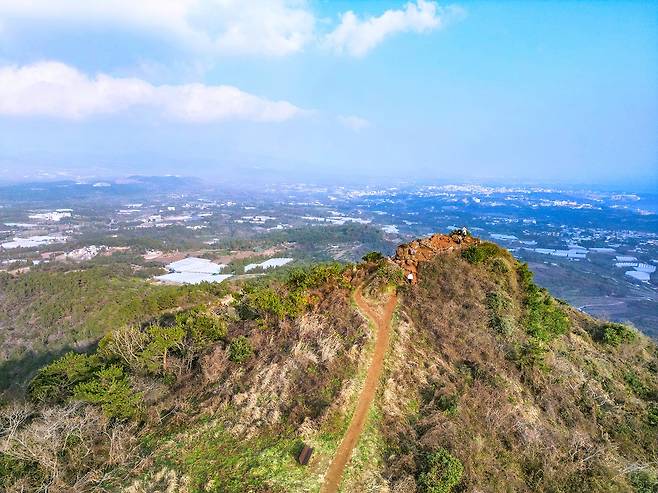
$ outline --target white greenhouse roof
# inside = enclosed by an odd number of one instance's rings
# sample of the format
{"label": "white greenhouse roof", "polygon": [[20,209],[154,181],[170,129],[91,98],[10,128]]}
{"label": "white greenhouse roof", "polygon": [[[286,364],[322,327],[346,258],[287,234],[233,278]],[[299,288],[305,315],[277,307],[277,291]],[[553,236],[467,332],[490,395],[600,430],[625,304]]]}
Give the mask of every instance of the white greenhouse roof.
{"label": "white greenhouse roof", "polygon": [[216,264],[209,260],[195,257],[189,257],[187,258],[173,262],[165,266],[168,270],[179,273],[190,273],[213,274],[218,274],[227,266],[223,264]]}
{"label": "white greenhouse roof", "polygon": [[167,283],[182,284],[197,284],[203,282],[212,282],[210,283],[221,282],[233,276],[229,274],[225,275],[217,275],[189,272],[176,272],[154,277],[158,280]]}
{"label": "white greenhouse roof", "polygon": [[633,271],[629,271],[625,272],[625,275],[641,281],[649,281],[650,279],[650,274],[646,272],[644,272],[632,270]]}
{"label": "white greenhouse roof", "polygon": [[249,264],[244,267],[244,271],[247,272],[256,268],[268,269],[282,266],[293,261],[293,258],[272,258],[260,263]]}

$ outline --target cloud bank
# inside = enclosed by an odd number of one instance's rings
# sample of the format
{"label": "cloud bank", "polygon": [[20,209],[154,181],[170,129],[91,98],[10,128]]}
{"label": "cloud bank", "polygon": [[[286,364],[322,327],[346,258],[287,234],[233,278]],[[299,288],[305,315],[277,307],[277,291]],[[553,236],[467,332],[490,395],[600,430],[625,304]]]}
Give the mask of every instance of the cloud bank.
{"label": "cloud bank", "polygon": [[333,51],[359,57],[364,55],[393,34],[407,32],[423,33],[439,28],[458,10],[453,7],[442,8],[437,2],[426,0],[407,3],[402,10],[388,10],[380,15],[361,19],[351,10],[340,15],[340,23],[327,34],[317,30],[318,19],[305,0],[55,0],[0,0],[0,23],[9,27],[14,20],[47,22],[48,27],[57,26],[61,27],[80,26],[89,29],[104,29],[108,26],[159,37],[201,52],[220,55],[249,55],[282,56],[299,52],[309,45],[322,45],[330,47]]}
{"label": "cloud bank", "polygon": [[0,68],[0,115],[19,116],[42,116],[78,120],[97,115],[114,114],[138,108],[150,109],[172,119],[187,122],[203,123],[230,120],[243,120],[259,122],[282,122],[302,115],[305,111],[286,101],[272,101],[244,92],[234,86],[194,84],[156,86],[137,78],[116,78],[102,73],[90,78],[73,67],[57,62],[41,62],[24,66],[6,66]]}
{"label": "cloud bank", "polygon": [[222,54],[260,54],[278,56],[297,52],[312,39],[315,26],[315,18],[304,1],[286,0],[62,0],[0,0],[0,19],[45,21],[67,26],[74,25],[95,28],[117,27],[131,31],[147,32],[153,35],[169,38],[194,49]]}

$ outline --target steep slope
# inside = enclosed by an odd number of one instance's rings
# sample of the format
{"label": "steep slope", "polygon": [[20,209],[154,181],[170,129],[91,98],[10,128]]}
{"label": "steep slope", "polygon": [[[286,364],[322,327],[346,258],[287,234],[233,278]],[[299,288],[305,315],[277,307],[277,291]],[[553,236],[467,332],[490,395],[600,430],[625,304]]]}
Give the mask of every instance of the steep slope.
{"label": "steep slope", "polygon": [[[658,389],[657,385],[658,355],[655,344],[628,327],[597,321],[552,298],[533,284],[530,273],[506,252],[488,243],[465,249],[461,255],[438,256],[420,266],[417,285],[405,290],[401,298],[400,323],[384,390],[381,427],[386,447],[384,477],[400,491],[449,491],[431,486],[446,470],[460,477],[459,488],[465,491],[656,491],[655,467],[658,449]],[[450,485],[449,473],[438,483]]]}
{"label": "steep slope", "polygon": [[[517,491],[566,492],[597,491],[656,491],[658,450],[658,351],[654,343],[630,327],[598,321],[552,298],[532,282],[532,274],[503,249],[459,233],[460,238],[438,237],[424,244],[451,246],[430,251],[404,248],[404,266],[373,253],[359,266],[321,265],[293,272],[283,280],[269,278],[234,288],[232,295],[142,326],[127,326],[105,337],[93,355],[69,356],[41,370],[29,388],[27,403],[11,402],[0,412],[0,481],[6,491],[70,490],[83,491],[319,491],[333,462],[341,458],[340,444],[350,442],[349,460],[340,475],[340,491],[440,492]],[[374,386],[367,374],[384,351],[367,319],[381,320],[392,289],[397,291],[397,305],[380,381]],[[315,449],[308,467],[295,463],[302,443]],[[358,442],[353,448],[349,425],[359,420]],[[414,284],[404,283],[406,266],[413,266]],[[370,403],[358,405],[365,391]]]}

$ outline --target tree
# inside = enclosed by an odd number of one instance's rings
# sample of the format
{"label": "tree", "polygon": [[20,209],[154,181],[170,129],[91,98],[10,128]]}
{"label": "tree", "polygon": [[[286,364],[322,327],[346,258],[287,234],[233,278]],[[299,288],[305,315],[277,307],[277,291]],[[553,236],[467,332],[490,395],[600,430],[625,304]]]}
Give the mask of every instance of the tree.
{"label": "tree", "polygon": [[124,371],[120,366],[113,365],[96,372],[94,379],[77,385],[74,391],[74,398],[81,401],[99,405],[106,416],[119,421],[123,421],[137,417],[140,413],[141,393],[135,393]]}
{"label": "tree", "polygon": [[365,262],[369,262],[375,263],[380,261],[384,259],[384,257],[382,253],[376,251],[372,251],[363,256],[362,259]]}

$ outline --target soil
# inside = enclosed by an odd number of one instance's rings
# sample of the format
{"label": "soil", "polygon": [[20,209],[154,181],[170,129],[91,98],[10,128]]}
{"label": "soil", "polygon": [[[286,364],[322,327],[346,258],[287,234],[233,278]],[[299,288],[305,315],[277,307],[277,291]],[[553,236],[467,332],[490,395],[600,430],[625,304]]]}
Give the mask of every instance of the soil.
{"label": "soil", "polygon": [[354,299],[360,310],[365,313],[376,328],[376,339],[374,352],[358,402],[347,431],[341,443],[327,472],[321,492],[326,493],[334,493],[338,491],[345,467],[349,460],[363,430],[370,407],[374,399],[383,367],[384,360],[389,344],[391,328],[391,319],[397,303],[397,297],[394,293],[386,304],[383,315],[378,315],[363,297],[361,285],[355,292]]}

